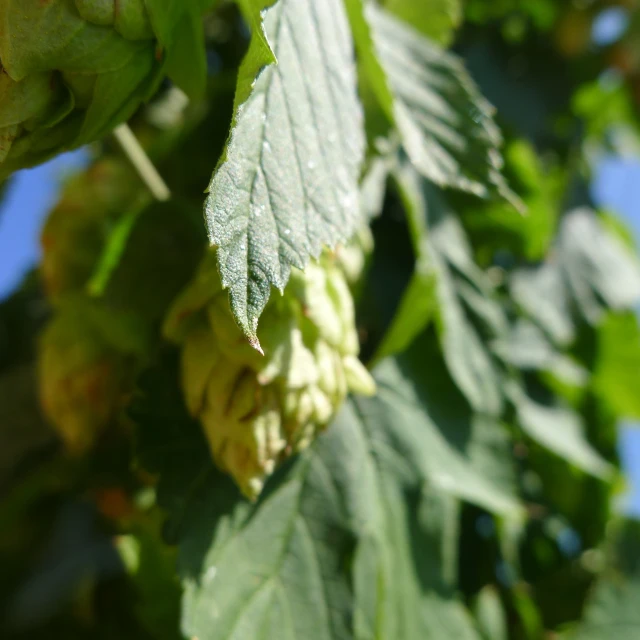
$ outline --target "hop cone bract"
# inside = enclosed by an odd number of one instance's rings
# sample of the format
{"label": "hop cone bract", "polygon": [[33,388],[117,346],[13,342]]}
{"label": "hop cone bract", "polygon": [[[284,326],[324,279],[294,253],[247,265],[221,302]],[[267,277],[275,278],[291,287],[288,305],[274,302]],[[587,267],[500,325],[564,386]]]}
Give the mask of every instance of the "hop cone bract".
{"label": "hop cone bract", "polygon": [[[142,102],[153,93],[161,77],[164,55],[147,10],[147,0],[0,0],[0,180],[16,169],[37,164],[65,149],[79,146],[103,136],[120,123],[128,119]],[[194,0],[184,0],[185,6]]]}
{"label": "hop cone bract", "polygon": [[258,333],[264,356],[251,347],[233,319],[226,292],[222,288],[215,262],[215,253],[210,253],[205,259],[195,280],[177,299],[165,323],[165,333],[169,338],[182,343],[182,382],[189,412],[201,420],[216,464],[231,475],[245,494],[254,499],[280,460],[307,447],[318,432],[327,426],[350,391],[367,394],[375,393],[374,382],[357,357],[359,346],[355,327],[353,302],[344,274],[332,257],[326,254],[319,263],[310,263],[304,272],[294,269],[283,296],[272,296],[262,316]]}

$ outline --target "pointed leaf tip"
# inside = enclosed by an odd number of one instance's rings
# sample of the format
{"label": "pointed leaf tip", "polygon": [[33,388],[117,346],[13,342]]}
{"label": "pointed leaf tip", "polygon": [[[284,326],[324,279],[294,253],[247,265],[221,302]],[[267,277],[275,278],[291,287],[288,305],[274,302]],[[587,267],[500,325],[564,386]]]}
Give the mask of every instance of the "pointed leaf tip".
{"label": "pointed leaf tip", "polygon": [[260,343],[259,339],[255,336],[248,336],[248,340],[250,345],[263,356],[265,355]]}

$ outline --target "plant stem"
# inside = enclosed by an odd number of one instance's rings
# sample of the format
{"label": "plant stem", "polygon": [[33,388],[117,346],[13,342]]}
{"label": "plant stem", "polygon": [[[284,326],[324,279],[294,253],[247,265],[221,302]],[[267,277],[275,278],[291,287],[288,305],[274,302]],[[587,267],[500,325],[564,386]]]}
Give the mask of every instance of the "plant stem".
{"label": "plant stem", "polygon": [[155,199],[159,201],[166,201],[170,199],[171,195],[170,190],[133,133],[126,123],[118,126],[113,132],[116,139],[122,148],[124,152]]}

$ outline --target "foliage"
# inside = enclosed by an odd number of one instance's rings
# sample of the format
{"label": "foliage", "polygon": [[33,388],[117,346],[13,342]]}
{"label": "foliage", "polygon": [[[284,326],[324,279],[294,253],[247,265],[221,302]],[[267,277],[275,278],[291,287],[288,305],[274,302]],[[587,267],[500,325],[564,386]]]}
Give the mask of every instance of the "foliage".
{"label": "foliage", "polygon": [[[618,422],[639,417],[640,330],[634,311],[640,299],[640,265],[628,230],[609,212],[596,211],[587,192],[595,158],[638,142],[638,64],[635,13],[627,34],[609,46],[589,44],[592,21],[612,2],[405,0],[241,0],[233,2],[134,0],[0,0],[0,179],[67,149],[92,142],[90,167],[66,179],[42,230],[42,263],[12,298],[0,304],[0,473],[1,625],[3,637],[343,640],[505,640],[638,638],[638,524],[614,513],[622,479],[616,452]],[[119,148],[108,134],[125,120],[141,146]],[[165,181],[169,199],[154,200],[158,180]]]}

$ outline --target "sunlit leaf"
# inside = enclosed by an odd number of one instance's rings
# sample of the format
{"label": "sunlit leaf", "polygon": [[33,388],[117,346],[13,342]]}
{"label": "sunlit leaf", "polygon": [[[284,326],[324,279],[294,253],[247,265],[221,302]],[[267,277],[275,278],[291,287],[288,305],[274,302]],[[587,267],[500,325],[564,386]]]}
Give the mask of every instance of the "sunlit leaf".
{"label": "sunlit leaf", "polygon": [[233,312],[245,335],[257,346],[256,331],[259,317],[274,286],[282,290],[287,283],[292,265],[303,269],[310,258],[318,257],[323,248],[348,239],[356,229],[360,218],[358,183],[364,151],[363,117],[356,93],[356,81],[351,38],[342,4],[339,0],[317,3],[310,1],[283,0],[262,12],[265,33],[254,30],[253,42],[260,42],[264,57],[264,37],[270,45],[278,62],[267,66],[255,77],[256,63],[245,61],[238,81],[236,113],[226,153],[211,182],[206,203],[206,215],[210,241],[218,248],[219,266],[223,284],[229,291]]}

